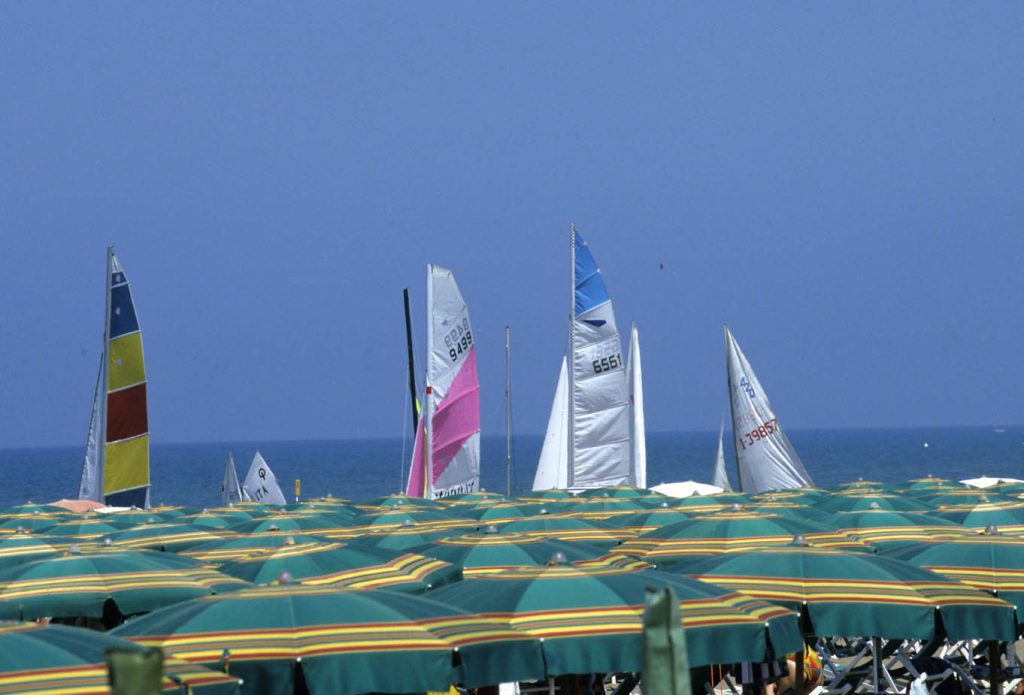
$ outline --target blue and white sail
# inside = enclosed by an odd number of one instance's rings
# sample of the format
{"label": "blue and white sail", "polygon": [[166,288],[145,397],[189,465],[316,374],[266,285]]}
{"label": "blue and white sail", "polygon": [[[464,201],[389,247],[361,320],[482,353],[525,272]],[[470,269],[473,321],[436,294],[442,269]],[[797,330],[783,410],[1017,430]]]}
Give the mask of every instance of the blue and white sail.
{"label": "blue and white sail", "polygon": [[813,487],[813,483],[780,424],[759,381],[730,331],[726,325],[725,338],[727,358],[727,373],[740,491],[744,493],[757,493],[772,490],[802,487]]}
{"label": "blue and white sail", "polygon": [[580,489],[636,483],[632,465],[630,406],[629,390],[620,339],[611,302],[599,269],[587,245],[572,227],[571,232],[571,269],[570,336],[567,369],[565,414],[568,423],[555,422],[558,393],[549,426],[549,438],[564,427],[566,448],[564,461],[565,473],[549,469],[563,460],[560,455],[540,459],[533,489],[548,487],[553,479],[557,487]]}

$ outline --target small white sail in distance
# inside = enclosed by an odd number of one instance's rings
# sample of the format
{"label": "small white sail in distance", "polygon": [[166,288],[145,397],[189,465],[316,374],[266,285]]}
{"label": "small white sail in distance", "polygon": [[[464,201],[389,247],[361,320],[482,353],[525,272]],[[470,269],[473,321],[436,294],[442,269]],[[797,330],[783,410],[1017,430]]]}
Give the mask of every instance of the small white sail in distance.
{"label": "small white sail in distance", "polygon": [[637,326],[634,321],[631,327],[629,347],[627,358],[627,373],[631,411],[630,430],[632,473],[632,484],[640,488],[646,488],[646,450],[645,425],[641,361]]}
{"label": "small white sail in distance", "polygon": [[563,355],[555,394],[532,488],[533,490],[564,489],[568,486],[568,380],[566,359]]}
{"label": "small white sail in distance", "polygon": [[725,459],[724,450],[724,415],[720,427],[716,457],[711,484],[727,492],[732,492],[733,490],[729,481]]}
{"label": "small white sail in distance", "polygon": [[802,487],[812,487],[813,483],[783,430],[760,383],[727,325],[724,330],[727,359],[727,376],[740,490],[744,493],[757,493],[772,490]]}
{"label": "small white sail in distance", "polygon": [[222,483],[222,505],[227,506],[250,498],[242,489],[237,476],[232,454],[229,452],[224,479]]}
{"label": "small white sail in distance", "polygon": [[253,459],[242,488],[244,493],[253,501],[281,506],[288,504],[278,484],[275,475],[258,450]]}

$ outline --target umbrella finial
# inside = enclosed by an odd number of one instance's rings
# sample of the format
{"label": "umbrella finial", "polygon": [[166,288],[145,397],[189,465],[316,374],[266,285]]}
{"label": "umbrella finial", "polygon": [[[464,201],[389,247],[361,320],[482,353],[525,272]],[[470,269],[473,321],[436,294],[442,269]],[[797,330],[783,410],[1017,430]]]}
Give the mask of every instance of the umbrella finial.
{"label": "umbrella finial", "polygon": [[669,506],[670,505],[666,502],[668,501],[664,501],[660,503],[660,507],[663,508],[668,508]]}
{"label": "umbrella finial", "polygon": [[34,516],[36,516],[40,515],[40,510],[36,509],[32,512]]}
{"label": "umbrella finial", "polygon": [[294,536],[287,536],[284,541],[284,545],[292,546],[296,544],[296,540],[295,540]]}
{"label": "umbrella finial", "polygon": [[989,497],[986,495],[982,495],[978,497],[980,503],[989,503]]}
{"label": "umbrella finial", "polygon": [[544,515],[548,514],[548,510],[546,508],[542,507],[542,508],[538,510],[538,514],[543,515]]}
{"label": "umbrella finial", "polygon": [[983,532],[983,535],[1001,535],[997,525],[991,524],[986,526]]}
{"label": "umbrella finial", "polygon": [[406,527],[410,527],[416,524],[415,523],[412,519],[410,519],[406,518],[403,522],[403,526]]}
{"label": "umbrella finial", "polygon": [[77,544],[73,544],[68,547],[67,555],[74,555],[81,554],[81,546]]}
{"label": "umbrella finial", "polygon": [[743,508],[741,503],[734,503],[731,508],[732,511],[737,512],[742,511]]}
{"label": "umbrella finial", "polygon": [[104,537],[102,542],[105,547],[110,547],[113,543],[112,539],[108,536]]}
{"label": "umbrella finial", "polygon": [[801,547],[807,547],[811,545],[803,534],[795,534],[791,542],[791,545]]}
{"label": "umbrella finial", "polygon": [[283,571],[278,577],[274,584],[280,585],[289,584],[294,582],[294,578],[291,573],[287,571]]}
{"label": "umbrella finial", "polygon": [[874,510],[878,510],[882,508],[880,506],[877,502],[873,501],[868,505],[868,509]]}
{"label": "umbrella finial", "polygon": [[498,529],[495,525],[491,524],[486,526],[482,531],[486,534],[497,534],[499,533]]}
{"label": "umbrella finial", "polygon": [[546,564],[549,566],[564,565],[568,564],[567,558],[565,554],[561,551],[557,551],[552,554]]}

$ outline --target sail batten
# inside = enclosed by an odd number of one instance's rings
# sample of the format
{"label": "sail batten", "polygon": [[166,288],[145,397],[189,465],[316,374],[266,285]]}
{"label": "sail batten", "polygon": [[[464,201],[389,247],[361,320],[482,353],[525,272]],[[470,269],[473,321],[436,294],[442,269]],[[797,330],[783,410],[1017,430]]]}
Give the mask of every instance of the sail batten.
{"label": "sail batten", "polygon": [[434,498],[479,490],[480,434],[479,384],[475,341],[466,304],[450,270],[436,265],[427,265],[427,283],[428,319],[426,383],[424,417],[419,421],[406,493],[411,496]]}
{"label": "sail batten", "polygon": [[730,403],[740,489],[744,493],[754,493],[781,489],[813,486],[811,479],[782,428],[760,383],[729,329],[725,326],[725,336]]}

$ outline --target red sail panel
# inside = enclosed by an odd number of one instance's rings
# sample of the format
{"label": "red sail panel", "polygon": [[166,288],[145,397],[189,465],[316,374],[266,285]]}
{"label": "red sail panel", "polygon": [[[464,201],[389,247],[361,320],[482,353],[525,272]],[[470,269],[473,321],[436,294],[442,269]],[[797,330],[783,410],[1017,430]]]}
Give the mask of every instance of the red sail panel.
{"label": "red sail panel", "polygon": [[107,442],[113,442],[145,434],[148,430],[148,424],[146,394],[146,384],[143,383],[118,391],[109,394],[107,404]]}

